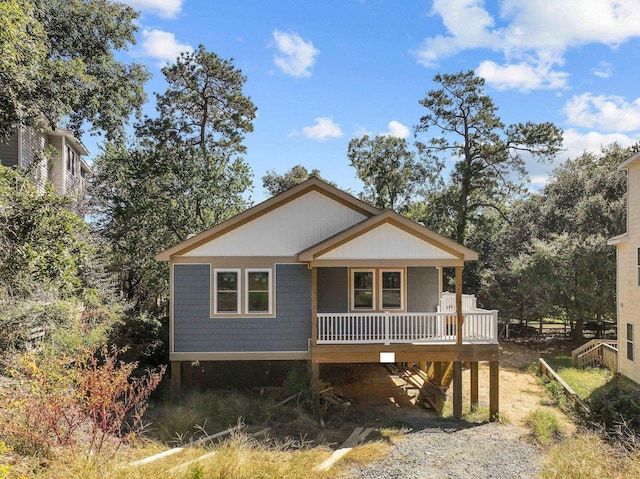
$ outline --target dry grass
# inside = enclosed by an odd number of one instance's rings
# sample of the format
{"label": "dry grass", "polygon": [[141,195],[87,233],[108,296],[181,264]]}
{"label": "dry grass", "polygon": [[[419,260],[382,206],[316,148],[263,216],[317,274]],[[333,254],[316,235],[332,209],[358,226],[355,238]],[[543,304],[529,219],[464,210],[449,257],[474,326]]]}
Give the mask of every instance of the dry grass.
{"label": "dry grass", "polygon": [[[293,479],[338,477],[346,474],[349,468],[366,465],[371,462],[380,460],[388,453],[390,445],[378,441],[359,446],[329,471],[325,472],[312,471],[313,467],[325,460],[332,452],[328,447],[303,448],[298,450],[288,450],[263,444],[243,435],[234,435],[230,440],[209,450],[199,449],[187,449],[177,454],[150,464],[138,467],[128,467],[129,460],[122,457],[115,459],[72,458],[61,455],[56,459],[43,464],[33,458],[29,461],[24,461],[17,467],[13,467],[7,478],[72,479],[147,479],[151,477],[182,478],[218,478],[251,479],[255,478],[274,479],[286,478]],[[176,471],[168,472],[173,468],[212,451],[216,453]],[[135,451],[134,457],[143,456],[142,452],[152,454],[158,451],[157,445],[147,445],[143,448]]]}
{"label": "dry grass", "polygon": [[551,448],[541,476],[542,479],[631,479],[640,477],[640,457],[636,454],[621,454],[606,443],[596,434],[592,432],[580,432],[556,445]]}

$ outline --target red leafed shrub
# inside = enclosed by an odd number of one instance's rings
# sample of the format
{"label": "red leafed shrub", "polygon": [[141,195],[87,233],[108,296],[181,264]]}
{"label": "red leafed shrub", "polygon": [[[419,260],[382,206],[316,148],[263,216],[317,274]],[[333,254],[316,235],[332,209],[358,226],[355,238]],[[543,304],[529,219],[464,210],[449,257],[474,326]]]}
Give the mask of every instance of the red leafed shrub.
{"label": "red leafed shrub", "polygon": [[121,362],[118,357],[122,349],[102,347],[99,356],[87,350],[70,356],[40,355],[36,353],[28,353],[20,357],[12,372],[14,380],[11,387],[3,388],[0,399],[6,407],[0,409],[0,429],[7,442],[26,452],[40,452],[50,454],[57,447],[68,449],[75,455],[79,451],[85,454],[97,456],[106,451],[115,452],[125,439],[139,430],[149,395],[158,385],[165,371],[164,366],[139,378],[131,376],[138,364]]}

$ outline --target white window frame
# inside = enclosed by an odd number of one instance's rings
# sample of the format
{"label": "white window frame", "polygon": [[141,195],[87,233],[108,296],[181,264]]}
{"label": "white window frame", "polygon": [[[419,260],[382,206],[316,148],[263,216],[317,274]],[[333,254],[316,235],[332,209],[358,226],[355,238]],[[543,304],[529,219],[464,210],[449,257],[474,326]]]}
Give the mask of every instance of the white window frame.
{"label": "white window frame", "polygon": [[[350,309],[355,312],[360,311],[372,311],[376,310],[377,300],[377,296],[376,291],[377,283],[376,272],[375,268],[354,268],[350,270]],[[372,307],[370,308],[355,307],[355,273],[363,273],[361,272],[372,273]]]}
{"label": "white window frame", "polygon": [[[406,286],[405,277],[406,273],[404,268],[381,268],[379,271],[379,309],[383,311],[403,311],[405,307]],[[396,308],[384,307],[383,302],[383,291],[384,287],[383,278],[383,273],[387,272],[400,272],[400,307]]]}
{"label": "white window frame", "polygon": [[628,322],[626,325],[626,329],[625,334],[626,338],[626,359],[634,363],[635,355],[634,347],[635,333],[635,328],[633,323]]}
{"label": "white window frame", "polygon": [[637,271],[637,286],[639,286],[640,288],[640,247],[637,247]]}
{"label": "white window frame", "polygon": [[[245,315],[271,315],[273,311],[273,268],[245,268],[245,289],[244,293],[245,301]],[[269,276],[268,277],[268,311],[249,311],[249,274],[254,272],[267,272]]]}
{"label": "white window frame", "polygon": [[[242,313],[241,309],[242,301],[241,303],[242,289],[242,276],[240,268],[214,268],[214,290],[213,294],[214,308],[214,314],[219,315],[238,315]],[[237,275],[237,301],[236,312],[222,311],[218,311],[218,306],[217,302],[218,298],[217,275],[218,272],[235,272]]]}

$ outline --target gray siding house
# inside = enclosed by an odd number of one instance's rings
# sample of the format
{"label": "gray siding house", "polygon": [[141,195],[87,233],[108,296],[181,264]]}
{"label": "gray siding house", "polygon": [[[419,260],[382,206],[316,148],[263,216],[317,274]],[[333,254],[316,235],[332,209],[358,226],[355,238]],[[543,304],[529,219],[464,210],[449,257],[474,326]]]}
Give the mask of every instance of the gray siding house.
{"label": "gray siding house", "polygon": [[[68,195],[78,199],[84,196],[87,177],[93,173],[83,157],[89,154],[82,142],[75,137],[70,130],[60,129],[53,131],[42,128],[19,126],[6,143],[0,143],[0,162],[3,166],[29,168],[32,177],[39,189],[44,191],[44,185],[48,182],[52,183],[61,195]],[[50,163],[43,161],[43,153],[48,146],[54,147],[57,154]]]}
{"label": "gray siding house", "polygon": [[[442,384],[446,364],[452,365],[455,399],[459,386],[460,398],[454,405],[461,407],[461,385],[455,383],[456,371],[461,372],[462,361],[489,361],[491,366],[491,412],[497,415],[497,312],[478,309],[468,296],[461,293],[462,267],[465,261],[478,259],[475,252],[392,211],[381,211],[316,178],[311,179],[159,254],[156,260],[169,262],[171,291],[170,312],[170,357],[174,387],[180,388],[181,363],[197,361],[262,360],[308,360],[311,367],[314,388],[318,388],[321,363],[418,362],[434,374],[434,379]],[[442,268],[455,268],[457,281],[456,294],[442,293]]]}

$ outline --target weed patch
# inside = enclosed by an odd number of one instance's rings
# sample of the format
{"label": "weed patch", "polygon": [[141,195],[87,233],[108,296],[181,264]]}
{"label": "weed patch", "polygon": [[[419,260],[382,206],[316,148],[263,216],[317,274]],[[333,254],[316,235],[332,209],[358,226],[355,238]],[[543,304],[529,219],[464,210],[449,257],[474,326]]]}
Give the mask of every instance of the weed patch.
{"label": "weed patch", "polygon": [[530,413],[526,420],[526,424],[531,430],[529,437],[534,443],[544,446],[548,446],[555,442],[562,437],[562,430],[558,419],[554,412],[539,409]]}

